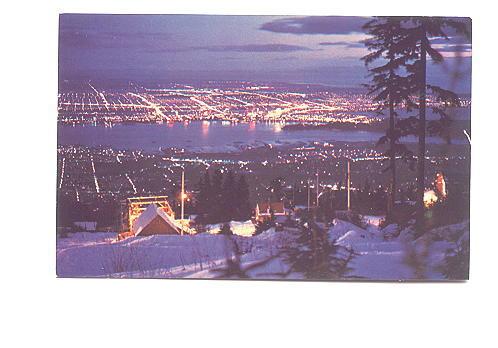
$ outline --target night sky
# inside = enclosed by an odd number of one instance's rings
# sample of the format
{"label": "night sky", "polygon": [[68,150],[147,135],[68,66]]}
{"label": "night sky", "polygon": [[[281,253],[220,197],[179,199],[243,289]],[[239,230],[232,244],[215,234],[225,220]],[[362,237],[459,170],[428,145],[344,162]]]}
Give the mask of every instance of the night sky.
{"label": "night sky", "polygon": [[[362,31],[361,26],[370,18],[360,17],[301,17],[182,15],[96,15],[62,14],[60,18],[59,43],[59,65],[60,79],[100,79],[185,81],[192,80],[238,80],[298,82],[320,83],[343,87],[354,87],[366,82],[367,71],[359,59],[368,52],[360,41],[368,37]],[[448,68],[455,60],[455,38],[449,41],[434,41],[435,46],[448,58],[445,67],[429,67],[430,78],[444,86]],[[470,88],[470,69],[471,47],[467,42],[463,49],[463,64],[468,76],[460,82],[458,89],[467,92]]]}

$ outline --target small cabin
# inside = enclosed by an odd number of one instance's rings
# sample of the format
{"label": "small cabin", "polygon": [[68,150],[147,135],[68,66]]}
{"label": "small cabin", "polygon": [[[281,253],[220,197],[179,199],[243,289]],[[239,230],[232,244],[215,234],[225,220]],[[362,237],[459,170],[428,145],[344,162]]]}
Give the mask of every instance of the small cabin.
{"label": "small cabin", "polygon": [[283,202],[261,202],[256,205],[255,212],[255,220],[261,222],[268,221],[273,217],[277,219],[282,219],[288,215]]}
{"label": "small cabin", "polygon": [[132,232],[134,236],[164,235],[173,235],[180,234],[181,231],[174,218],[165,213],[163,209],[155,204],[151,204],[134,220],[131,233]]}

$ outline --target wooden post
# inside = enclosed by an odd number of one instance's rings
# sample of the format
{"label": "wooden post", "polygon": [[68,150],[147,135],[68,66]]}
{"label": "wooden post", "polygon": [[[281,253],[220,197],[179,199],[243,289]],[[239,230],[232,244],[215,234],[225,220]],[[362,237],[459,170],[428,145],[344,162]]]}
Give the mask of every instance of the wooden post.
{"label": "wooden post", "polygon": [[348,157],[347,164],[347,210],[350,211],[351,209],[351,174],[350,161],[351,161]]}

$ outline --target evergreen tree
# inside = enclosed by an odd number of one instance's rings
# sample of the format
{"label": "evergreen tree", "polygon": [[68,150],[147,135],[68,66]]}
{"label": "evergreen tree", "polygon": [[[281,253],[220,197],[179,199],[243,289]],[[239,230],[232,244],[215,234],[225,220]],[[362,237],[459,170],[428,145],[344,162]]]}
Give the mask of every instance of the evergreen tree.
{"label": "evergreen tree", "polygon": [[271,181],[269,186],[268,189],[270,192],[270,200],[275,202],[280,201],[281,201],[284,195],[284,178],[282,177],[278,177],[276,178],[275,178]]}
{"label": "evergreen tree", "polygon": [[250,219],[251,215],[250,194],[249,190],[249,186],[244,175],[242,173],[238,179],[236,187],[236,214],[237,220],[244,221]]}
{"label": "evergreen tree", "polygon": [[292,206],[293,206],[297,205],[298,199],[300,194],[298,185],[299,184],[295,183],[294,184],[292,187],[292,195],[291,199],[292,203],[291,202]]}
{"label": "evergreen tree", "polygon": [[295,242],[294,247],[289,248],[284,257],[285,262],[289,264],[290,268],[286,275],[293,273],[299,273],[303,275],[305,279],[324,280],[350,278],[349,274],[352,270],[350,264],[356,254],[352,249],[343,247],[329,240],[327,231],[322,229],[315,223],[309,219],[305,223],[301,224],[300,233]]}
{"label": "evergreen tree", "polygon": [[324,222],[331,222],[334,218],[335,217],[333,203],[333,194],[331,190],[327,188],[320,197],[320,203],[316,210],[317,219]]}
{"label": "evergreen tree", "polygon": [[[416,210],[417,230],[419,234],[424,233],[424,210],[423,197],[425,189],[425,174],[426,134],[446,136],[449,141],[447,130],[449,119],[445,111],[446,106],[459,106],[459,100],[456,94],[437,86],[427,84],[427,55],[436,63],[443,61],[443,57],[431,44],[430,38],[441,38],[448,39],[448,31],[470,37],[470,31],[465,19],[452,19],[436,17],[397,17],[393,18],[379,17],[367,25],[374,37],[369,48],[374,51],[368,60],[384,59],[388,61],[383,67],[372,72],[377,76],[373,83],[380,86],[379,95],[380,100],[387,101],[387,105],[396,105],[396,101],[392,102],[392,93],[394,86],[399,104],[403,103],[408,109],[412,107],[418,110],[418,118],[413,116],[407,118],[397,124],[398,131],[400,136],[411,134],[418,136],[417,163],[417,189]],[[428,91],[434,96],[438,104],[431,109],[440,116],[440,120],[427,122],[426,117],[426,100]],[[390,74],[391,68],[398,73]]]}
{"label": "evergreen tree", "polygon": [[251,216],[251,208],[249,198],[249,186],[243,174],[237,178],[231,170],[224,176],[219,169],[211,176],[207,170],[197,185],[199,191],[196,208],[198,213],[202,215],[205,223],[209,223],[224,222],[232,220],[248,220]]}
{"label": "evergreen tree", "polygon": [[371,197],[372,204],[373,208],[373,213],[377,214],[381,214],[385,212],[388,208],[386,198],[387,198],[385,189],[382,187],[378,187],[373,193]]}
{"label": "evergreen tree", "polygon": [[275,258],[279,256],[279,253],[257,261],[249,263],[251,265],[242,265],[242,259],[243,253],[239,245],[237,238],[232,234],[227,234],[225,238],[226,244],[226,249],[225,264],[221,267],[213,270],[215,277],[219,279],[246,279],[251,278],[249,271],[256,271],[260,268],[264,269],[267,264]]}
{"label": "evergreen tree", "polygon": [[236,191],[236,186],[235,177],[232,171],[228,171],[224,178],[223,182],[221,200],[221,204],[222,208],[220,217],[221,221],[229,221],[235,219],[237,208],[237,203],[238,199]]}
{"label": "evergreen tree", "polygon": [[226,224],[223,224],[220,230],[220,234],[225,235],[233,235],[233,233],[229,224],[228,223],[224,223]]}
{"label": "evergreen tree", "polygon": [[343,181],[339,181],[338,185],[338,189],[335,194],[334,202],[334,206],[339,210],[345,210],[347,207],[347,190],[345,190],[343,184],[344,186]]}
{"label": "evergreen tree", "polygon": [[306,205],[307,199],[307,187],[301,188],[298,183],[294,183],[293,198],[293,204],[296,205]]}
{"label": "evergreen tree", "polygon": [[364,192],[368,194],[369,192],[370,194],[371,186],[370,182],[368,178],[367,179],[366,177],[365,182],[363,189],[363,193]]}
{"label": "evergreen tree", "polygon": [[451,248],[446,251],[444,260],[440,266],[440,270],[447,279],[454,280],[460,280],[469,279],[469,271],[470,249],[470,242],[469,237],[464,235],[455,243],[457,248]]}
{"label": "evergreen tree", "polygon": [[211,198],[209,208],[209,214],[208,212],[210,222],[217,222],[222,221],[223,213],[222,197],[223,193],[223,175],[220,169],[217,169],[214,173],[211,179]]}
{"label": "evergreen tree", "polygon": [[202,216],[206,216],[209,212],[209,208],[211,204],[212,198],[211,180],[210,175],[207,169],[203,176],[200,180],[198,184],[198,189],[199,193],[197,199],[197,212]]}
{"label": "evergreen tree", "polygon": [[[417,231],[419,235],[425,232],[424,215],[424,205],[423,198],[425,190],[425,167],[426,145],[426,129],[432,135],[445,136],[450,122],[448,115],[445,111],[445,107],[452,106],[459,106],[459,98],[455,93],[437,86],[427,84],[427,55],[436,63],[443,62],[443,57],[431,44],[430,39],[436,37],[449,38],[445,31],[449,29],[465,35],[471,35],[466,23],[457,20],[434,17],[410,17],[404,20],[407,24],[406,33],[401,43],[405,50],[405,54],[414,58],[412,64],[407,64],[408,78],[415,82],[419,94],[418,103],[419,119],[417,133],[418,137],[417,170]],[[426,99],[428,90],[433,94],[438,102],[442,103],[443,107],[436,106],[431,109],[440,116],[440,120],[427,123],[426,118]]]}
{"label": "evergreen tree", "polygon": [[[387,17],[385,18],[378,18],[368,22],[363,27],[372,37],[364,42],[370,53],[362,58],[369,68],[372,78],[372,83],[368,85],[369,93],[374,95],[374,101],[378,102],[377,111],[381,115],[387,110],[389,117],[389,125],[385,135],[379,139],[378,145],[389,143],[389,147],[385,154],[389,159],[389,164],[387,168],[391,173],[387,214],[387,220],[391,220],[396,198],[396,158],[399,154],[411,159],[411,152],[399,141],[402,134],[395,125],[397,116],[396,109],[405,105],[408,109],[414,108],[409,95],[413,92],[413,87],[408,80],[402,77],[398,71],[406,65],[408,58],[399,54],[397,45],[402,31],[402,17]],[[383,61],[380,65],[372,67],[373,62]]]}

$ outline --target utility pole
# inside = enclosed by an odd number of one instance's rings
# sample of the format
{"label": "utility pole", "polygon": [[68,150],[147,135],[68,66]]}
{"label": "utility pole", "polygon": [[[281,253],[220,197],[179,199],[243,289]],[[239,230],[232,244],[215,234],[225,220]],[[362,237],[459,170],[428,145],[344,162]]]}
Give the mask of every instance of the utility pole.
{"label": "utility pole", "polygon": [[351,162],[350,158],[348,158],[347,163],[347,210],[350,211],[351,209],[351,173],[350,162]]}
{"label": "utility pole", "polygon": [[308,178],[307,183],[307,209],[309,213],[310,210],[310,182]]}
{"label": "utility pole", "polygon": [[319,200],[318,202],[319,196],[319,172],[317,168],[316,179],[316,205],[318,209],[319,204]]}
{"label": "utility pole", "polygon": [[183,235],[184,231],[184,209],[185,191],[185,186],[184,188],[185,182],[185,173],[183,168],[182,167],[181,186],[181,235]]}

